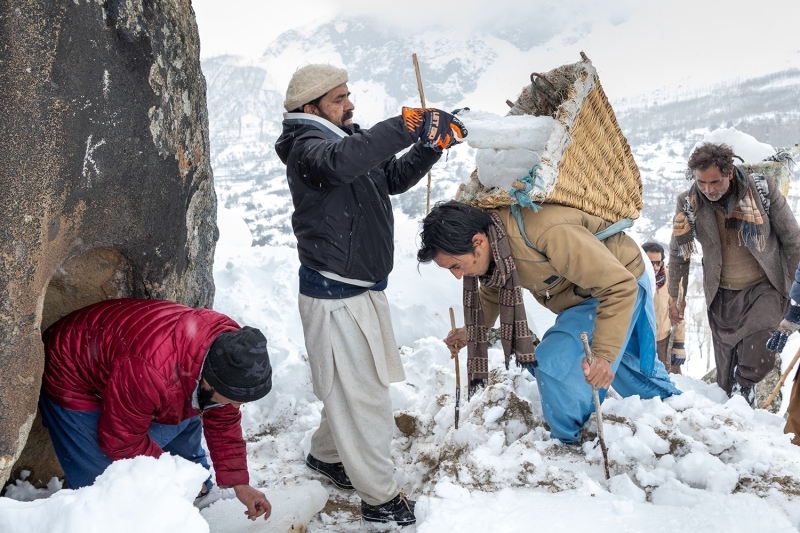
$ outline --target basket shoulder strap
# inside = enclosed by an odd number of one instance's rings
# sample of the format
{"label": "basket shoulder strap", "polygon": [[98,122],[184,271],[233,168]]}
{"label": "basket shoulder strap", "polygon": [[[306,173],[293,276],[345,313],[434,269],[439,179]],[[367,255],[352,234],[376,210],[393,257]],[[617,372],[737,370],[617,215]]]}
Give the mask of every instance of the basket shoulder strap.
{"label": "basket shoulder strap", "polygon": [[751,174],[755,184],[755,185],[763,204],[766,214],[769,215],[770,209],[769,186],[766,178],[764,174],[760,173]]}
{"label": "basket shoulder strap", "polygon": [[[629,228],[634,224],[632,218],[624,218],[612,224],[606,228],[593,234],[598,240],[603,241]],[[511,204],[511,212],[517,222],[520,233],[527,245],[535,251],[546,258],[546,254],[535,247],[529,240],[525,231],[520,205],[515,204]]]}
{"label": "basket shoulder strap", "polygon": [[529,247],[547,259],[547,255],[543,252],[536,248],[529,240],[526,233],[522,217],[521,208],[518,204],[512,204],[510,207],[512,214],[517,222],[520,233],[527,245]]}
{"label": "basket shoulder strap", "polygon": [[624,218],[614,223],[606,228],[595,233],[595,237],[602,241],[608,238],[629,228],[633,225],[633,220],[630,218]]}

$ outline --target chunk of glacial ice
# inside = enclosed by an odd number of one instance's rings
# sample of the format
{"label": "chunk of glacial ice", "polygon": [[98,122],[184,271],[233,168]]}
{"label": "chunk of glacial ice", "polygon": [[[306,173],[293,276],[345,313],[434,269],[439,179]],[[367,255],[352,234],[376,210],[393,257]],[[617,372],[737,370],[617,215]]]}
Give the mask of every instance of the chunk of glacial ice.
{"label": "chunk of glacial ice", "polygon": [[533,166],[540,162],[540,154],[528,149],[520,148],[506,150],[490,149],[477,149],[476,159],[479,180],[485,187],[497,187],[504,190],[509,190],[513,182],[527,175]]}
{"label": "chunk of glacial ice", "polygon": [[457,114],[459,118],[463,121],[468,131],[467,142],[471,147],[481,149],[491,148],[498,149],[511,149],[524,148],[530,150],[541,151],[549,137],[555,121],[550,116],[538,117],[529,115],[509,116],[504,117],[487,112],[477,111],[468,111]]}

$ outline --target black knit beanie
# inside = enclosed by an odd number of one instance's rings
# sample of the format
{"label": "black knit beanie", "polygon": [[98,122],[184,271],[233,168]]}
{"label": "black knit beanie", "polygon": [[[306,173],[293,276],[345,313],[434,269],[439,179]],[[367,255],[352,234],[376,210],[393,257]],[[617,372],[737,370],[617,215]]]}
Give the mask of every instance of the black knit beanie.
{"label": "black knit beanie", "polygon": [[203,367],[202,376],[219,394],[228,399],[238,402],[247,402],[257,400],[267,395],[272,386],[272,370],[268,355],[266,338],[258,329],[246,326],[240,330],[222,333],[215,339],[210,348]]}

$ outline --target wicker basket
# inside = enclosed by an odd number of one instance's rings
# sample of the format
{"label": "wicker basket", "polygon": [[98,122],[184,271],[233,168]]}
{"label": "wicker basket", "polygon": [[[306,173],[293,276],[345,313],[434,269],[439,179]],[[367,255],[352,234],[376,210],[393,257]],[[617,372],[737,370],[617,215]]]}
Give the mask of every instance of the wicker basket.
{"label": "wicker basket", "polygon": [[[642,188],[641,177],[627,141],[622,133],[590,60],[582,53],[583,60],[578,63],[562,66],[542,75],[531,74],[532,83],[524,88],[517,101],[513,103],[509,115],[530,114],[539,116],[549,114],[555,116],[555,124],[542,154],[540,166],[536,173],[543,185],[529,194],[532,201],[538,203],[556,203],[577,208],[612,222],[625,218],[638,219],[642,208]],[[476,171],[471,174],[470,182],[459,187],[458,200],[483,208],[492,208],[517,203],[507,192],[496,188],[487,189],[480,182]]]}
{"label": "wicker basket", "polygon": [[780,190],[784,197],[788,196],[791,180],[793,176],[795,163],[794,159],[800,155],[800,147],[796,144],[792,147],[775,147],[776,155],[756,163],[745,163],[741,165],[749,173],[757,173],[771,176]]}

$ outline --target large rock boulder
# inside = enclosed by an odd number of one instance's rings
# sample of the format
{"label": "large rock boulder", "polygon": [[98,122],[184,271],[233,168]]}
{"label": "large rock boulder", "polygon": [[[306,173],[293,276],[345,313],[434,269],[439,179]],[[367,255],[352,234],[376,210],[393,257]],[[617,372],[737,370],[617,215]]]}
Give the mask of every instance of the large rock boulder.
{"label": "large rock boulder", "polygon": [[200,69],[198,33],[190,0],[0,0],[0,268],[0,486],[6,481],[22,451],[34,421],[44,361],[40,331],[69,312],[99,300],[127,296],[173,300],[195,307],[211,307],[214,293],[212,265],[216,237],[216,201],[210,167],[205,81]]}

